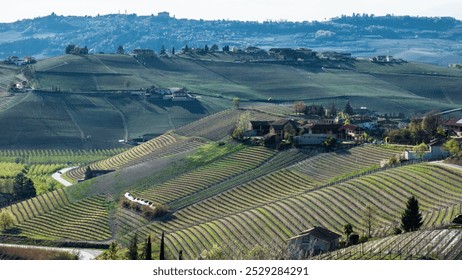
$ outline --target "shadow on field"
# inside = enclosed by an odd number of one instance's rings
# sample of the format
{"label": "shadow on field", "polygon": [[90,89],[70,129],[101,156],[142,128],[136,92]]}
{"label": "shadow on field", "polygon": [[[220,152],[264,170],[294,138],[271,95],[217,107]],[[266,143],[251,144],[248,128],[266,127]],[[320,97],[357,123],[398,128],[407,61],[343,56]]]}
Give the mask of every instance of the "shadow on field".
{"label": "shadow on field", "polygon": [[177,101],[177,102],[166,100],[159,100],[154,102],[154,104],[162,108],[162,109],[171,108],[177,106],[177,107],[181,107],[189,112],[189,113],[194,114],[207,114],[208,112],[206,108],[198,101]]}

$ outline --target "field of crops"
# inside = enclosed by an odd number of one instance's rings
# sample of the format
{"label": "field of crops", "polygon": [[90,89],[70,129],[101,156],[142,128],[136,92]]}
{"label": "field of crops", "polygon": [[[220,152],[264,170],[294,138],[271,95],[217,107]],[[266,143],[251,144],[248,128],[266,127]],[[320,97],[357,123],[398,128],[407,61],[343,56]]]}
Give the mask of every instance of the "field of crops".
{"label": "field of crops", "polygon": [[[179,140],[171,134],[165,134],[149,141],[141,144],[119,154],[113,156],[109,158],[93,163],[89,165],[92,170],[116,170],[121,168],[121,167],[129,165],[131,162],[136,163],[163,148],[172,145]],[[65,175],[74,180],[82,179],[84,177],[85,171],[87,167],[85,166],[70,171]],[[190,147],[193,148],[194,144]]]}
{"label": "field of crops", "polygon": [[315,257],[315,259],[344,260],[368,260],[372,259],[377,260],[386,259],[384,260],[395,259],[417,259],[423,257],[447,260],[458,260],[462,259],[461,249],[462,249],[462,229],[441,229],[439,230],[427,230],[392,236],[350,247]]}
{"label": "field of crops", "polygon": [[[310,191],[309,181],[302,180],[305,185],[305,191],[297,195],[277,196],[284,191],[288,193],[302,183],[295,181],[297,176],[289,176],[281,183],[268,183],[265,188],[262,181],[258,190],[258,195],[244,188],[238,188],[226,194],[184,209],[177,213],[172,221],[160,224],[153,224],[142,231],[157,233],[165,229],[170,251],[174,254],[181,249],[185,250],[190,258],[196,258],[201,251],[216,243],[239,242],[245,246],[256,244],[264,246],[266,242],[280,243],[305,229],[317,224],[340,233],[344,224],[351,223],[357,232],[364,233],[365,227],[361,214],[366,205],[372,205],[377,209],[376,224],[373,235],[389,234],[397,224],[408,197],[414,194],[419,200],[424,216],[445,206],[449,206],[462,201],[461,180],[461,172],[437,166],[421,164],[388,170],[365,176],[336,185]],[[446,219],[441,219],[441,224],[446,224],[451,217],[448,214]],[[272,176],[282,177],[276,173]]]}
{"label": "field of crops", "polygon": [[64,205],[54,210],[21,223],[18,228],[20,235],[35,239],[56,240],[73,240],[80,241],[84,240],[95,241],[101,241],[110,239],[112,235],[109,222],[109,213],[108,204],[104,196],[96,196],[74,203]]}
{"label": "field of crops", "polygon": [[168,204],[174,201],[188,196],[192,194],[208,188],[237,176],[262,164],[275,155],[275,151],[261,147],[250,147],[239,151],[198,169],[177,178],[171,180],[159,186],[153,186],[141,192],[134,192],[134,196],[153,202],[163,204]]}
{"label": "field of crops", "polygon": [[210,115],[197,121],[176,129],[175,133],[185,136],[192,136],[203,137],[213,141],[218,141],[230,135],[234,129],[238,121],[240,116],[246,113],[250,113],[250,120],[275,120],[279,117],[252,110],[226,110],[221,112]]}

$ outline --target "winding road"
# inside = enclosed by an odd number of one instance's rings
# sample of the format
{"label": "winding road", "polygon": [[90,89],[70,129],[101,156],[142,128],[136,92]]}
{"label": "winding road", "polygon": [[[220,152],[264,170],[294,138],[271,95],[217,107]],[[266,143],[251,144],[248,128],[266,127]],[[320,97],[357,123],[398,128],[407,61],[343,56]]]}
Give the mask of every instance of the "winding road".
{"label": "winding road", "polygon": [[72,169],[79,167],[80,166],[75,166],[71,167],[68,167],[60,170],[56,172],[52,175],[53,180],[54,179],[66,187],[73,185],[72,183],[66,180],[61,177],[62,175],[63,174],[67,172]]}

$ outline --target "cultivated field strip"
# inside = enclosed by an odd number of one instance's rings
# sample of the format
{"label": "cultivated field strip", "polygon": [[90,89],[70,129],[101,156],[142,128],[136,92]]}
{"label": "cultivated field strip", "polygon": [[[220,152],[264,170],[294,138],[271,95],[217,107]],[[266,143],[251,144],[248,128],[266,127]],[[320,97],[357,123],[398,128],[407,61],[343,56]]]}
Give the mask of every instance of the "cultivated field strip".
{"label": "cultivated field strip", "polygon": [[119,154],[126,150],[125,148],[118,148],[114,149],[92,149],[88,150],[54,149],[26,150],[0,150],[0,162],[13,162],[20,161],[29,164],[85,164],[107,158]]}
{"label": "cultivated field strip", "polygon": [[438,230],[427,230],[414,232],[391,236],[342,249],[315,257],[317,259],[335,260],[356,259],[366,260],[371,259],[416,259],[424,256],[439,259],[453,260],[456,259],[462,259],[461,249],[462,247],[462,229],[440,229]]}
{"label": "cultivated field strip", "polygon": [[186,197],[194,193],[225,181],[233,177],[237,176],[262,164],[274,156],[276,152],[272,150],[261,147],[249,147],[225,157],[210,164],[166,182],[163,185],[153,186],[146,190],[142,191],[134,191],[135,196],[149,201],[163,204],[167,204],[182,197]]}
{"label": "cultivated field strip", "polygon": [[256,179],[267,175],[277,171],[277,170],[285,168],[312,156],[316,155],[319,151],[316,149],[309,149],[305,150],[291,149],[292,150],[278,152],[277,155],[266,162],[262,165],[227,180],[214,186],[190,195],[189,196],[170,203],[171,209],[178,209],[212,197],[218,195]]}
{"label": "cultivated field strip", "polygon": [[337,180],[336,178],[356,172],[364,168],[369,168],[373,166],[379,166],[381,160],[388,159],[399,153],[398,152],[376,146],[368,145],[370,146],[362,146],[353,148],[345,151],[341,151],[333,153],[321,154],[315,157],[310,158],[298,164],[293,168],[295,172],[299,172],[308,176],[320,184],[328,183],[328,182]]}
{"label": "cultivated field strip", "polygon": [[15,216],[17,223],[22,223],[34,218],[50,212],[61,207],[68,205],[70,203],[66,194],[63,189],[58,189],[51,192],[46,193],[28,200],[22,201],[5,208],[10,211]]}
{"label": "cultivated field strip", "polygon": [[[445,203],[449,207],[462,200],[462,173],[439,166],[420,164],[415,166],[406,166],[379,172],[339,184],[284,198],[280,197],[272,201],[266,200],[274,196],[270,188],[261,188],[260,194],[240,192],[240,196],[228,196],[224,199],[217,196],[203,203],[199,203],[175,213],[174,218],[167,222],[150,224],[143,231],[159,234],[162,230],[166,231],[166,235],[176,247],[169,250],[173,252],[180,250],[194,250],[186,254],[191,258],[196,258],[201,251],[209,248],[205,244],[214,243],[217,235],[210,232],[212,223],[220,225],[220,229],[230,234],[220,235],[222,242],[238,242],[244,236],[249,237],[241,244],[249,247],[252,243],[264,246],[269,241],[264,238],[269,238],[276,245],[305,229],[317,224],[342,234],[343,224],[351,223],[356,232],[363,233],[366,229],[361,213],[367,204],[377,209],[373,231],[373,235],[381,235],[390,234],[394,226],[398,223],[408,197],[415,194],[422,203],[423,216],[436,210],[434,203],[441,204],[441,197],[447,197],[448,192],[453,197]],[[431,173],[435,181],[419,180],[396,182],[395,176],[406,178],[417,173],[418,175]],[[199,228],[201,233],[208,232],[207,239],[193,245],[188,243],[192,239],[200,239]],[[448,186],[439,186],[437,181],[445,181]],[[446,219],[440,219],[442,224],[448,223]],[[431,225],[438,226],[438,222]],[[194,233],[194,237],[188,236]]]}
{"label": "cultivated field strip", "polygon": [[269,115],[264,113],[252,110],[224,110],[226,111],[219,112],[206,117],[177,129],[174,132],[180,135],[187,136],[193,136],[202,137],[213,141],[217,141],[227,136],[229,136],[235,127],[241,115],[246,113],[250,113],[250,120],[274,120],[278,118],[273,115]]}
{"label": "cultivated field strip", "polygon": [[60,208],[37,217],[20,224],[18,228],[20,232],[20,235],[38,239],[65,240],[77,240],[75,241],[86,240],[101,241],[110,239],[112,235],[109,223],[108,206],[104,196],[95,196],[78,202],[66,205]]}
{"label": "cultivated field strip", "polygon": [[124,235],[134,230],[142,227],[150,222],[143,217],[131,211],[125,209],[121,207],[115,209],[116,210],[113,221],[112,223],[116,226],[117,230],[116,234],[116,238]]}
{"label": "cultivated field strip", "polygon": [[[92,170],[117,170],[133,161],[137,160],[152,153],[157,150],[170,145],[176,142],[177,140],[173,135],[169,134],[164,134],[149,141],[139,145],[131,149],[109,158],[104,160],[93,163],[89,165]],[[84,177],[86,166],[69,171],[66,175],[70,178],[76,180],[82,179]]]}
{"label": "cultivated field strip", "polygon": [[130,161],[126,164],[121,168],[135,165],[140,163],[154,159],[166,157],[186,152],[192,151],[206,143],[206,141],[200,138],[193,137],[182,140],[179,140],[167,146],[162,147],[146,155]]}

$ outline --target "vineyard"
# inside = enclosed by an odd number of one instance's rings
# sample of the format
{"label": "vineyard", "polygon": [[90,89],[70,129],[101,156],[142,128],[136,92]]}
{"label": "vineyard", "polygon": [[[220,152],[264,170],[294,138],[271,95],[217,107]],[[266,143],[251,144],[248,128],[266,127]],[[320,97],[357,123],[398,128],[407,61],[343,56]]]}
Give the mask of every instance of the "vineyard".
{"label": "vineyard", "polygon": [[192,194],[230,179],[242,173],[257,167],[272,157],[276,152],[262,147],[250,148],[246,148],[222,159],[213,162],[203,167],[169,181],[159,186],[154,186],[144,191],[138,192],[134,192],[134,196],[153,202],[163,204],[168,204],[173,201],[186,197]]}
{"label": "vineyard", "polygon": [[272,115],[252,110],[228,110],[210,115],[197,121],[176,129],[175,133],[185,136],[193,136],[202,137],[214,141],[220,140],[230,135],[235,127],[240,116],[247,112],[250,113],[250,120],[276,120],[277,116]]}
{"label": "vineyard", "polygon": [[84,240],[93,241],[102,241],[111,239],[112,235],[109,223],[109,206],[104,196],[96,196],[63,206],[47,213],[28,220],[20,224],[18,228],[20,235],[34,239],[57,240],[73,240],[80,241]]}
{"label": "vineyard", "polygon": [[[111,157],[91,164],[88,166],[93,170],[117,170],[123,167],[131,166],[144,161],[152,159],[164,157],[187,151],[192,150],[203,144],[202,140],[196,138],[188,139],[182,139],[171,134],[165,134],[141,144],[133,148]],[[70,178],[76,181],[83,178],[87,167],[85,166],[69,171],[66,175]]]}
{"label": "vineyard", "polygon": [[316,259],[343,260],[368,260],[372,259],[376,260],[387,259],[411,259],[428,258],[448,260],[458,260],[462,259],[462,229],[441,229],[439,230],[426,230],[392,236],[339,250],[329,253],[314,257]]}
{"label": "vineyard", "polygon": [[[152,224],[140,230],[144,234],[159,234],[162,230],[166,231],[169,251],[174,255],[181,249],[187,252],[189,258],[196,258],[202,250],[209,248],[214,244],[221,244],[232,241],[250,247],[256,243],[264,246],[266,241],[281,244],[287,239],[301,231],[314,225],[319,225],[342,233],[342,226],[350,222],[358,232],[365,232],[365,226],[361,215],[366,205],[373,205],[377,210],[376,225],[373,234],[377,236],[390,234],[398,221],[406,200],[412,194],[416,195],[420,201],[425,219],[434,212],[462,201],[461,180],[461,173],[441,167],[423,164],[419,164],[382,171],[345,182],[338,185],[310,190],[313,186],[309,181],[290,175],[291,169],[270,174],[282,178],[283,174],[287,177],[281,184],[270,180],[262,181],[252,191],[250,187],[240,187],[224,194],[186,208],[176,213],[171,221]],[[448,214],[445,218],[441,218],[439,224],[432,223],[440,226],[448,223],[452,217]],[[288,183],[288,177],[293,183]]]}

